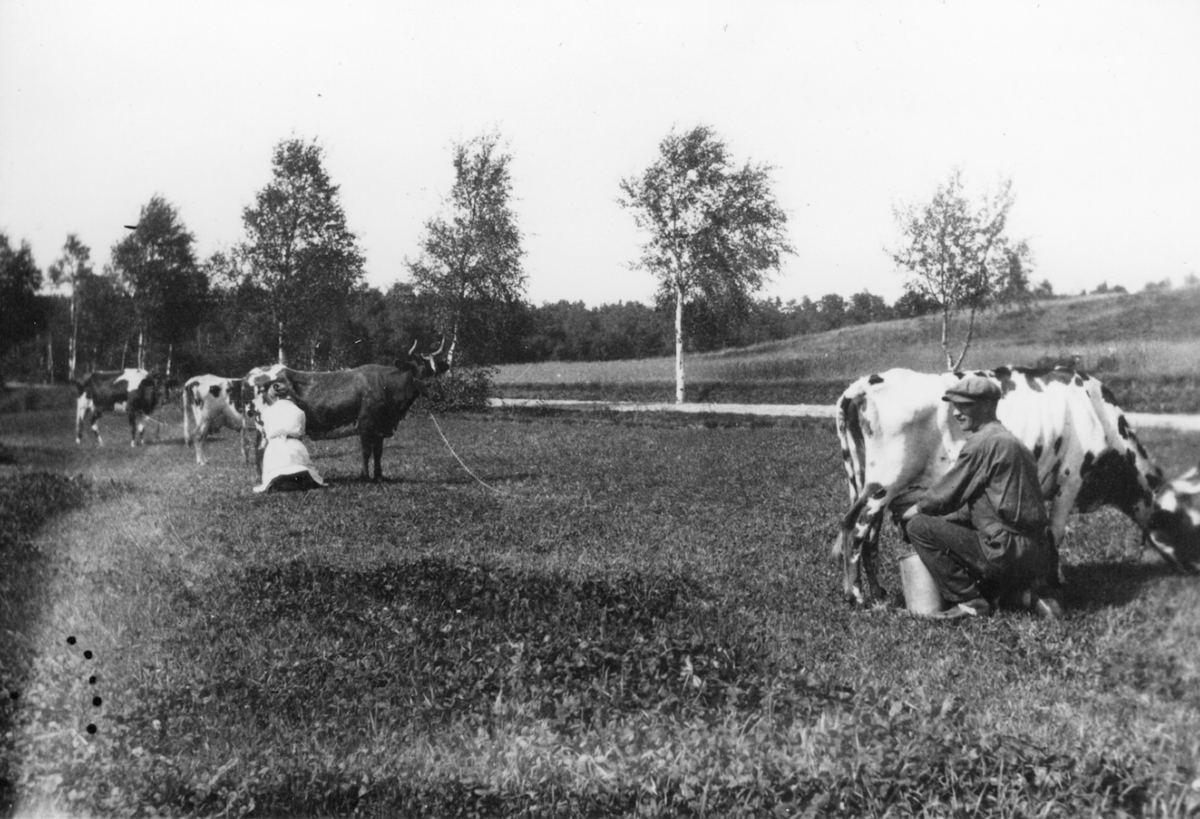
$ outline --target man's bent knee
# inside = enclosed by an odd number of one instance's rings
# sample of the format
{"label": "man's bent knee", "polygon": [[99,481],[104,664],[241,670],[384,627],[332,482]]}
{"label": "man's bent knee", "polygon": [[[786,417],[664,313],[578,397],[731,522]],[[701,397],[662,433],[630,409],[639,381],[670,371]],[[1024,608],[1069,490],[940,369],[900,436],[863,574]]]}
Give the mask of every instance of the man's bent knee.
{"label": "man's bent knee", "polygon": [[935,539],[933,523],[934,519],[930,516],[919,513],[907,521],[906,531],[910,540],[915,545],[930,547],[934,545]]}

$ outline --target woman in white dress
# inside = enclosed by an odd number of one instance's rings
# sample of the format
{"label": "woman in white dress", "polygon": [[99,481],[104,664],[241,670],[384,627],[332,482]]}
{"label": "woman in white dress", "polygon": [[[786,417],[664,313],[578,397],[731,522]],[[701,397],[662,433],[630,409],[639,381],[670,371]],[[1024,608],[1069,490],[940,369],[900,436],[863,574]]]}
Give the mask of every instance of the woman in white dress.
{"label": "woman in white dress", "polygon": [[313,465],[308,452],[301,439],[305,432],[305,415],[286,385],[278,382],[271,385],[266,397],[268,404],[262,411],[262,422],[267,441],[262,462],[262,482],[253,488],[256,493],[271,490],[282,491],[323,487],[325,483]]}

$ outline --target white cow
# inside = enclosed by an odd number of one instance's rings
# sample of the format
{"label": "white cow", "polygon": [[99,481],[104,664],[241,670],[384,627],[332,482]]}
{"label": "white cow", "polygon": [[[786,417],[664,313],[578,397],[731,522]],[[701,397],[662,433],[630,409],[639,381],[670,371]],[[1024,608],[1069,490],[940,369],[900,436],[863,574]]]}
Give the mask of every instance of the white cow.
{"label": "white cow", "polygon": [[[197,463],[202,465],[207,462],[204,452],[204,443],[209,433],[225,427],[239,432],[244,461],[250,464],[252,443],[251,436],[251,425],[244,411],[243,380],[205,374],[191,378],[185,383],[182,394],[183,408],[183,429],[185,443],[194,443]],[[189,419],[194,421],[195,431],[189,430]]]}
{"label": "white cow", "polygon": [[[1050,518],[1051,541],[1056,557],[1071,511],[1089,512],[1109,503],[1129,516],[1168,563],[1179,571],[1200,571],[1200,530],[1194,520],[1169,513],[1155,493],[1165,485],[1160,468],[1151,461],[1107,387],[1085,373],[1064,369],[1044,370],[1005,367],[975,373],[997,382],[1004,393],[997,407],[998,418],[1033,452]],[[875,557],[884,512],[896,502],[896,515],[915,500],[916,488],[927,487],[948,470],[965,439],[942,396],[964,373],[925,374],[903,369],[895,369],[861,378],[849,386],[837,403],[837,425],[852,503],[833,551],[843,557],[843,593],[850,603],[862,604],[885,596],[876,579]],[[869,595],[861,587],[865,573]]]}

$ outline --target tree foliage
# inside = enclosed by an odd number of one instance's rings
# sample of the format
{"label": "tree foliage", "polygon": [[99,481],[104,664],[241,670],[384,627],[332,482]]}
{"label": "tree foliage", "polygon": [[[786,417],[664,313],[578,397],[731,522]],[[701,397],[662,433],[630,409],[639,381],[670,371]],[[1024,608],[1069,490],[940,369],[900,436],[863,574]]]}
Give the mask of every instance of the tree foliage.
{"label": "tree foliage", "polygon": [[332,341],[332,330],[344,316],[335,307],[344,304],[362,280],[364,260],[354,233],[349,230],[340,200],[339,187],[332,183],[322,163],[323,151],[319,144],[293,139],[280,142],[272,152],[273,180],[256,195],[255,204],[242,211],[246,237],[236,252],[245,263],[248,282],[265,294],[280,363],[287,363],[289,355],[307,354],[307,366],[315,366],[335,353],[326,345]]}
{"label": "tree foliage", "polygon": [[24,340],[36,335],[43,318],[41,308],[36,295],[42,283],[42,273],[35,263],[31,248],[27,241],[22,241],[19,247],[13,248],[6,234],[0,232],[0,354],[6,353],[10,348]]}
{"label": "tree foliage", "polygon": [[130,234],[112,246],[110,270],[131,302],[137,335],[137,366],[146,367],[148,349],[154,347],[165,362],[169,360],[171,349],[185,340],[201,320],[208,288],[207,279],[198,266],[193,248],[194,236],[183,224],[176,209],[158,194],[141,210],[138,222]]}
{"label": "tree foliage", "polygon": [[646,305],[636,302],[609,304],[590,309],[582,302],[569,302],[564,300],[528,309],[518,360],[533,361],[596,361],[645,358],[666,355],[670,350],[670,330],[661,313]]}
{"label": "tree foliage", "polygon": [[505,325],[511,320],[523,297],[526,279],[522,264],[522,235],[510,203],[512,195],[511,155],[501,148],[499,134],[490,133],[453,146],[454,182],[443,213],[426,221],[419,259],[407,263],[416,291],[430,299],[440,327],[449,340],[449,360],[464,346],[471,352],[470,360],[488,364]]}
{"label": "tree foliage", "polygon": [[770,165],[734,167],[727,147],[708,126],[698,126],[685,133],[671,133],[659,144],[659,157],[643,174],[620,181],[620,205],[632,211],[636,225],[650,236],[635,267],[652,272],[660,280],[660,301],[674,303],[676,319],[676,401],[684,401],[684,306],[690,302],[703,299],[709,311],[746,315],[754,292],[761,288],[770,271],[778,269],[782,255],[793,251],[785,234],[786,214],[777,204],[770,185]]}
{"label": "tree foliage", "polygon": [[892,308],[888,306],[882,297],[870,293],[865,290],[853,295],[845,310],[846,321],[850,324],[865,324],[883,321],[893,318],[894,314]]}
{"label": "tree foliage", "polygon": [[[942,314],[942,345],[948,369],[955,370],[961,366],[970,347],[977,313],[987,308],[1010,282],[1027,288],[1030,254],[1027,242],[1013,242],[1005,234],[1008,215],[1014,201],[1011,180],[1004,180],[996,192],[974,205],[966,197],[960,169],[955,168],[945,183],[939,186],[928,203],[894,207],[894,216],[904,238],[904,245],[888,254],[906,276],[905,288],[937,303]],[[951,352],[950,327],[955,316],[965,311],[967,315],[967,328],[957,357]]]}
{"label": "tree foliage", "polygon": [[940,310],[939,302],[922,292],[911,289],[906,289],[893,305],[892,310],[896,318],[914,318],[931,314]]}
{"label": "tree foliage", "polygon": [[47,270],[50,281],[56,286],[66,288],[68,292],[70,330],[68,352],[68,378],[75,381],[77,373],[80,313],[82,308],[81,291],[87,279],[95,275],[90,262],[90,248],[80,240],[76,234],[70,233],[62,249],[62,254]]}

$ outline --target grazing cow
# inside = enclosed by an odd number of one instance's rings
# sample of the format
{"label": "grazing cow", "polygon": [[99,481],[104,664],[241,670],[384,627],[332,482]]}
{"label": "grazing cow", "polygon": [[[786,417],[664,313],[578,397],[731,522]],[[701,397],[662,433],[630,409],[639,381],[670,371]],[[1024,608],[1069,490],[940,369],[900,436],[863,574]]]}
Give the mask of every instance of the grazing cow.
{"label": "grazing cow", "polygon": [[395,366],[370,364],[346,370],[327,372],[303,372],[279,365],[251,370],[245,381],[253,389],[256,422],[261,437],[260,414],[267,390],[273,382],[285,382],[305,413],[306,434],[314,440],[358,435],[361,443],[363,479],[371,478],[367,465],[373,459],[373,480],[382,479],[381,460],[384,439],[391,437],[412,404],[424,390],[423,381],[448,370],[449,363],[438,358],[445,343],[429,355],[414,355],[415,342],[406,360],[398,361]]}
{"label": "grazing cow", "polygon": [[123,411],[127,413],[131,431],[131,447],[144,442],[145,419],[157,408],[160,398],[160,378],[144,370],[138,369],[126,369],[122,371],[94,371],[82,380],[74,382],[77,390],[76,443],[82,444],[82,431],[85,424],[89,423],[98,445],[103,445],[99,427],[99,420],[104,412]]}
{"label": "grazing cow", "polygon": [[[224,428],[239,431],[244,461],[250,463],[252,443],[250,437],[251,423],[245,413],[246,403],[242,395],[244,383],[243,379],[232,379],[214,375],[199,375],[188,380],[184,385],[182,394],[183,412],[183,431],[185,443],[194,443],[197,463],[202,465],[207,462],[204,452],[204,443],[209,433]],[[194,422],[195,432],[191,432],[189,421]]]}
{"label": "grazing cow", "polygon": [[[1200,530],[1191,518],[1171,514],[1154,494],[1164,485],[1161,469],[1152,462],[1107,388],[1088,374],[1063,368],[1044,370],[1007,367],[977,373],[999,383],[1003,396],[997,406],[998,419],[1030,449],[1037,463],[1041,492],[1048,505],[1050,537],[1056,560],[1070,512],[1091,512],[1106,504],[1115,506],[1132,519],[1167,562],[1179,571],[1200,571]],[[852,501],[833,551],[843,557],[843,591],[848,602],[861,604],[885,596],[876,579],[876,551],[884,513],[895,501],[897,514],[914,501],[917,490],[929,486],[950,468],[965,438],[942,395],[963,373],[925,374],[900,368],[858,379],[843,394],[837,403],[837,428]],[[865,574],[870,598],[863,592],[861,575]]]}

